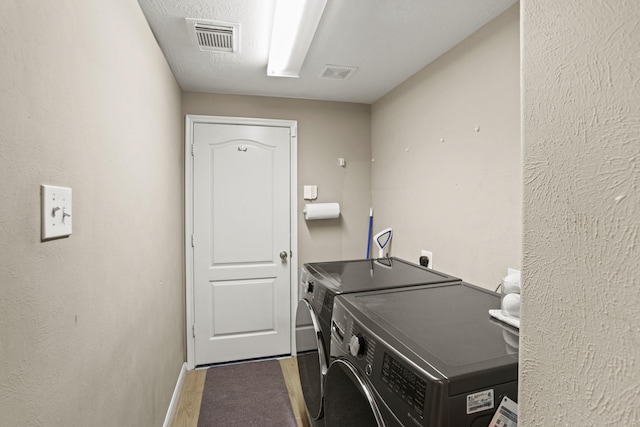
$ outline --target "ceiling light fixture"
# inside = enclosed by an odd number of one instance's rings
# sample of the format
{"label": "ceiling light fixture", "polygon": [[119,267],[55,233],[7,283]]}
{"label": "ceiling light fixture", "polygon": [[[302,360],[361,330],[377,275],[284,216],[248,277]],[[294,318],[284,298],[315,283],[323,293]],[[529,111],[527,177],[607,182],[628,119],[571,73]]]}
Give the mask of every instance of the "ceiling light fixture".
{"label": "ceiling light fixture", "polygon": [[286,77],[299,77],[299,73],[312,41],[326,4],[327,0],[277,0],[276,4],[267,72],[267,76]]}

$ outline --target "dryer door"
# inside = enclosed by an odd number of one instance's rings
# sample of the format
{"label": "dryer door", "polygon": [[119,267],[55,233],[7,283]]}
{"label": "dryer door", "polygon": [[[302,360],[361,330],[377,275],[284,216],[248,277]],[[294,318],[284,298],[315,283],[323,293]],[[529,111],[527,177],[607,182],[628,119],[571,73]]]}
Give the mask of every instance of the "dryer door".
{"label": "dryer door", "polygon": [[308,414],[314,419],[320,419],[323,415],[324,382],[327,371],[327,355],[319,322],[310,304],[305,300],[301,300],[298,305],[296,316],[296,345],[297,363],[301,386]]}
{"label": "dryer door", "polygon": [[326,377],[325,400],[325,425],[333,427],[382,427],[386,426],[372,391],[367,382],[353,365],[345,359],[336,359],[331,364]]}

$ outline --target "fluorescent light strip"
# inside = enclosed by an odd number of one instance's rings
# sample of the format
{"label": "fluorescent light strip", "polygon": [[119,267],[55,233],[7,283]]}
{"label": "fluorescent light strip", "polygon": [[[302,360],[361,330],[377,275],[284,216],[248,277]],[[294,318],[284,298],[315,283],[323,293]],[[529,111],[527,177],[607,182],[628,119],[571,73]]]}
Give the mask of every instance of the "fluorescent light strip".
{"label": "fluorescent light strip", "polygon": [[299,77],[299,73],[312,41],[326,4],[326,0],[276,0],[276,5],[267,72],[267,76],[286,77]]}

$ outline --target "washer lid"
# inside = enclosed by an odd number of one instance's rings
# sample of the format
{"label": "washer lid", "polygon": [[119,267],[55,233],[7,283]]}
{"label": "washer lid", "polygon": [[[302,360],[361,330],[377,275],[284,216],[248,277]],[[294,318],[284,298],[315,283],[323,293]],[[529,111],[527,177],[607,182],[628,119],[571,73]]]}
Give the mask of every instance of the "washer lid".
{"label": "washer lid", "polygon": [[322,278],[323,284],[328,287],[335,293],[345,293],[394,288],[395,287],[460,281],[460,279],[449,275],[415,265],[398,258],[387,258],[313,263],[307,264],[311,271],[315,270]]}
{"label": "washer lid", "polygon": [[518,351],[514,350],[512,336],[515,330],[502,327],[491,319],[488,310],[501,307],[499,295],[471,285],[450,283],[437,286],[414,287],[388,291],[360,293],[341,297],[355,317],[382,340],[401,352],[404,358],[410,359],[427,369],[434,368],[450,381],[453,391],[468,388],[463,384],[454,385],[457,381],[468,382],[482,373],[506,381],[512,376],[517,377]]}

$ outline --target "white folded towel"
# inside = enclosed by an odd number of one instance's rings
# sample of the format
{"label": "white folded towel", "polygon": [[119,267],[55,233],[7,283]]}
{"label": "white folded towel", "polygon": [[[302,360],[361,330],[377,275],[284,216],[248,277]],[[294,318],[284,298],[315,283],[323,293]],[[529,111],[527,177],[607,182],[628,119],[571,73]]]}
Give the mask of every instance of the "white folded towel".
{"label": "white folded towel", "polygon": [[503,314],[502,310],[500,309],[491,309],[493,310],[489,310],[489,315],[507,324],[519,329],[520,325],[520,319],[510,316]]}
{"label": "white folded towel", "polygon": [[521,300],[520,294],[508,294],[503,296],[501,306],[504,314],[517,318],[521,317],[520,316]]}
{"label": "white folded towel", "polygon": [[519,273],[514,273],[505,277],[502,281],[502,292],[505,294],[510,294],[515,293],[520,294],[521,290],[521,281]]}

